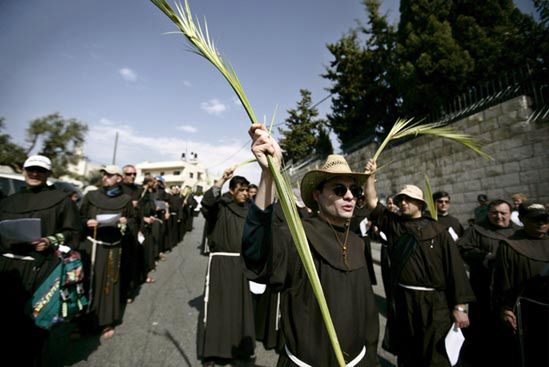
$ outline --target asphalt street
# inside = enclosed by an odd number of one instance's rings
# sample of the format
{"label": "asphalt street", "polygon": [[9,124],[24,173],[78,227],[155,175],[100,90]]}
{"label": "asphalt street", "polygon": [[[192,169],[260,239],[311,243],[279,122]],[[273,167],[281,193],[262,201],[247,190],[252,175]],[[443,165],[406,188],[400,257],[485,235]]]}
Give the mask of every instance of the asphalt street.
{"label": "asphalt street", "polygon": [[[208,258],[200,254],[199,246],[202,234],[203,218],[198,216],[194,221],[195,229],[187,233],[184,239],[168,256],[166,261],[161,261],[152,276],[156,279],[156,283],[143,285],[139,294],[135,301],[126,307],[122,325],[116,328],[116,336],[107,340],[101,340],[98,335],[83,335],[77,340],[71,340],[68,335],[74,326],[70,324],[58,327],[53,331],[48,351],[48,366],[146,367],[151,366],[200,366],[196,352],[196,334],[199,312],[203,304],[204,279]],[[266,351],[258,341],[256,352],[256,366],[275,366],[277,359],[276,352]],[[385,322],[385,307],[383,287],[379,285],[375,287],[377,301],[380,306],[381,320],[380,330],[383,331]],[[393,356],[379,349],[379,355],[382,366],[393,366],[395,361]],[[379,247],[373,244],[373,258],[379,260]],[[380,267],[375,265],[378,283],[381,283]]]}

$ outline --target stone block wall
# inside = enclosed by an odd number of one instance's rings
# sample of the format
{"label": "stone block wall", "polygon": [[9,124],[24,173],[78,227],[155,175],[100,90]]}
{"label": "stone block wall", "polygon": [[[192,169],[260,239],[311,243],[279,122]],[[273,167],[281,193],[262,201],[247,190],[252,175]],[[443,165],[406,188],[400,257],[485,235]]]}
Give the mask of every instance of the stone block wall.
{"label": "stone block wall", "polygon": [[[479,141],[484,151],[493,157],[493,161],[487,160],[459,144],[440,138],[424,136],[385,150],[381,155],[378,162],[377,187],[380,198],[396,193],[404,184],[414,184],[424,189],[424,174],[429,176],[433,192],[440,190],[449,192],[452,199],[451,213],[460,219],[465,226],[468,218],[472,218],[477,195],[483,193],[488,195],[489,199],[504,199],[510,201],[510,195],[519,192],[527,194],[531,199],[544,203],[549,203],[549,121],[532,122],[527,119],[532,114],[529,97],[520,96],[455,122],[452,125],[457,131],[471,135]],[[353,170],[359,171],[363,170],[365,163],[374,153],[377,146],[372,144],[350,154],[346,157]],[[306,171],[320,166],[323,162],[317,161],[303,167],[289,171],[293,182],[299,181]]]}

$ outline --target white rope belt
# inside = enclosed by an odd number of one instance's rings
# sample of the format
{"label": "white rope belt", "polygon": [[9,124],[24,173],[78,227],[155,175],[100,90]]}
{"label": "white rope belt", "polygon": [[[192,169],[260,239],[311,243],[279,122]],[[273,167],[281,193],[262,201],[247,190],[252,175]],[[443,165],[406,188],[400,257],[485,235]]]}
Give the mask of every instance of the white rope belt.
{"label": "white rope belt", "polygon": [[[285,350],[287,355],[292,362],[300,367],[312,367],[312,366],[304,362],[299,359],[289,351],[289,350],[286,344],[285,346]],[[347,364],[344,366],[349,367],[353,367],[357,365],[364,357],[366,353],[366,346],[364,346],[359,354],[351,361]]]}
{"label": "white rope belt", "polygon": [[210,252],[209,257],[206,276],[205,282],[204,305],[204,317],[203,321],[206,325],[207,321],[209,294],[210,277],[211,263],[213,256],[240,257],[240,253],[222,252]]}
{"label": "white rope belt", "polygon": [[30,256],[23,256],[10,253],[3,253],[2,256],[13,259],[23,260],[28,261],[33,261],[36,259]]}
{"label": "white rope belt", "polygon": [[400,283],[398,283],[398,285],[406,289],[414,290],[419,291],[436,291],[436,289],[434,288],[418,286],[405,285]]}
{"label": "white rope belt", "polygon": [[119,245],[121,242],[122,241],[111,242],[113,243],[107,242],[105,242],[98,240],[91,238],[93,237],[87,236],[87,239],[94,245],[99,244],[107,247],[111,247]]}
{"label": "white rope belt", "polygon": [[281,296],[280,292],[277,292],[277,299],[276,310],[275,329],[277,332],[279,329],[279,321],[281,317],[280,306],[280,300]]}

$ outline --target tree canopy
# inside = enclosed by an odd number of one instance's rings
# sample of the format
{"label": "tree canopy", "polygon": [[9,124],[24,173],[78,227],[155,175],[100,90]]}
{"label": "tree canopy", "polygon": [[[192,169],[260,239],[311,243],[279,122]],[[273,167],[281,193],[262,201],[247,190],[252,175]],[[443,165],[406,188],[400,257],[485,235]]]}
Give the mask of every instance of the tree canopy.
{"label": "tree canopy", "polygon": [[366,25],[360,24],[352,29],[337,42],[327,46],[334,59],[323,76],[332,82],[329,89],[332,94],[332,111],[328,116],[328,124],[338,137],[344,150],[354,145],[357,140],[362,141],[374,136],[376,128],[383,127],[387,131],[397,118],[423,117],[436,111],[475,84],[495,79],[503,73],[526,67],[547,72],[548,39],[547,22],[547,1],[534,1],[541,18],[539,24],[530,16],[520,12],[511,0],[489,0],[480,2],[472,0],[453,1],[439,0],[400,0],[400,19],[398,25],[390,25],[386,15],[380,14],[380,0],[363,0],[367,16]]}
{"label": "tree canopy", "polygon": [[[52,174],[55,178],[69,173],[68,168],[68,164],[76,164],[81,157],[76,152],[77,148],[82,146],[88,128],[86,124],[73,118],[68,119],[63,117],[58,113],[54,113],[49,115],[32,120],[29,125],[26,131],[26,137],[27,147],[23,147],[11,142],[11,137],[6,134],[0,135],[0,164],[7,165],[13,168],[17,171],[21,171],[24,161],[29,154],[40,154],[46,156],[52,160]],[[4,128],[4,119],[0,118],[0,130]]]}
{"label": "tree canopy", "polygon": [[324,127],[325,121],[317,118],[318,114],[318,110],[312,106],[311,92],[303,88],[300,92],[301,98],[298,102],[296,108],[287,111],[289,115],[285,122],[286,129],[280,128],[278,129],[282,137],[280,140],[280,145],[283,151],[283,155],[285,160],[299,161],[314,153],[323,155],[332,154],[333,150],[328,133]]}

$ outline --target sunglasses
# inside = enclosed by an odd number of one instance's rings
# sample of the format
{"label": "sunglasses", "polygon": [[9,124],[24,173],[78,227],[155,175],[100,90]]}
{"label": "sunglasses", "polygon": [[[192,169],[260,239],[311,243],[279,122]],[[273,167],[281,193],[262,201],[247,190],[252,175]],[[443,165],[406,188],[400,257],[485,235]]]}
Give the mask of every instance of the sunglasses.
{"label": "sunglasses", "polygon": [[24,169],[28,172],[35,173],[45,173],[50,172],[47,169],[40,167],[35,166],[31,166]]}
{"label": "sunglasses", "polygon": [[132,173],[123,173],[127,176],[135,176],[138,174],[134,172]]}
{"label": "sunglasses", "polygon": [[335,184],[331,189],[334,194],[340,197],[344,197],[346,194],[348,190],[350,190],[354,198],[358,198],[362,195],[363,191],[361,187],[356,185],[347,186],[343,184]]}

